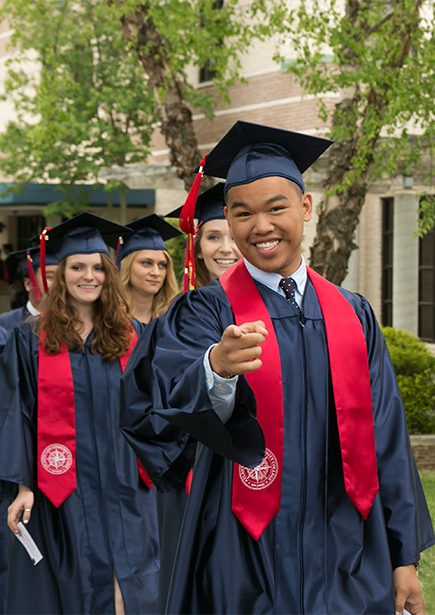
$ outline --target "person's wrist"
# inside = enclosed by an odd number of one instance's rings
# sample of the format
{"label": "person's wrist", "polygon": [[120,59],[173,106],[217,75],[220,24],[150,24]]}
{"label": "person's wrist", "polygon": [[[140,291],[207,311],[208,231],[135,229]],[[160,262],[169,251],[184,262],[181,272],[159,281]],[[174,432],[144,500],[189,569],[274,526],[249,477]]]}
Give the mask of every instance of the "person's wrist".
{"label": "person's wrist", "polygon": [[213,372],[222,378],[227,379],[228,377],[232,377],[228,371],[224,367],[220,360],[219,347],[219,343],[214,347],[213,347],[209,355],[209,361],[212,372]]}

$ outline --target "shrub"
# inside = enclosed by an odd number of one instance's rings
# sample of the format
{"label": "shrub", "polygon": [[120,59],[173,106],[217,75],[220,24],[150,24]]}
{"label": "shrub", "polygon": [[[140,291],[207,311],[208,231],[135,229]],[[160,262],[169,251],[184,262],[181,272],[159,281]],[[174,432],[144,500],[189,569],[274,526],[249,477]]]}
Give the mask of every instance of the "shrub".
{"label": "shrub", "polygon": [[428,349],[426,345],[415,336],[401,330],[386,327],[382,329],[396,374],[399,387],[405,409],[409,433],[414,434],[424,434],[435,433],[435,358]]}

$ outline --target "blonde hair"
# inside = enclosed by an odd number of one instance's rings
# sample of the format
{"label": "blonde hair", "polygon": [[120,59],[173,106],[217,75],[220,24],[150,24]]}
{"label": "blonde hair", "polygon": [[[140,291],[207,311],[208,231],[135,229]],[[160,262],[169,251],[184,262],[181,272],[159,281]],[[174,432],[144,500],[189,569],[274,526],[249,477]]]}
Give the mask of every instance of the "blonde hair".
{"label": "blonde hair", "polygon": [[[179,292],[178,284],[175,275],[172,260],[169,254],[166,250],[162,250],[166,260],[166,276],[163,284],[160,290],[155,295],[152,306],[152,319],[153,319],[165,313]],[[131,303],[130,282],[130,274],[132,262],[138,251],[129,254],[121,261],[120,274],[120,280],[123,290],[126,295],[129,302]]]}
{"label": "blonde hair", "polygon": [[[101,260],[105,274],[105,279],[100,296],[95,302],[93,324],[94,337],[90,345],[90,349],[93,354],[100,353],[107,362],[113,362],[128,351],[133,330],[130,320],[131,314],[129,303],[125,296],[119,280],[117,269],[106,254],[100,252]],[[44,312],[39,323],[39,333],[44,332],[45,337],[42,343],[46,352],[50,354],[59,354],[61,344],[66,344],[68,348],[74,351],[82,351],[85,343],[76,330],[76,326],[81,322],[74,306],[70,303],[64,275],[66,264],[65,258],[57,268],[49,293],[44,300]]]}

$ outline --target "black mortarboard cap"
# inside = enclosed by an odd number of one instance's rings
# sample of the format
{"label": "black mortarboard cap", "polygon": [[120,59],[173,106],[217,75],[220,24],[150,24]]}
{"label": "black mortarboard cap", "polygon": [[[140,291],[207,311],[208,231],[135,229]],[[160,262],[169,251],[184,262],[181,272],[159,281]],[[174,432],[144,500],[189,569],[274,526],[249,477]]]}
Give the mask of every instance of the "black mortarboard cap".
{"label": "black mortarboard cap", "polygon": [[120,261],[130,253],[142,250],[166,250],[165,241],[182,234],[181,232],[161,218],[156,214],[150,214],[131,223],[125,226],[130,229],[130,233],[123,237],[123,242],[120,246],[118,261]]}
{"label": "black mortarboard cap", "polygon": [[[224,183],[220,182],[211,188],[205,191],[198,196],[194,216],[198,221],[198,225],[213,220],[225,219],[224,210],[225,205],[224,198]],[[168,214],[164,217],[173,218],[179,218],[182,208],[182,206]]]}
{"label": "black mortarboard cap", "polygon": [[225,195],[231,187],[246,184],[265,177],[274,176],[281,176],[295,182],[304,191],[302,175],[333,142],[327,139],[238,120],[207,156],[204,168],[204,174],[227,179],[224,190]]}
{"label": "black mortarboard cap", "polygon": [[72,255],[77,254],[85,254],[102,253],[109,255],[106,244],[113,248],[117,247],[119,237],[123,236],[130,232],[128,228],[88,212],[83,212],[45,232],[47,241],[46,248],[58,253],[59,262]]}
{"label": "black mortarboard cap", "polygon": [[[29,253],[32,263],[32,267],[35,272],[40,266],[40,247],[30,247],[30,248],[14,252],[9,255],[13,256],[24,257],[23,264],[22,262],[21,272],[23,276],[28,277],[29,272],[28,267],[27,253]],[[58,264],[58,257],[57,253],[51,251],[47,251],[45,257],[45,261],[46,265],[50,266]]]}

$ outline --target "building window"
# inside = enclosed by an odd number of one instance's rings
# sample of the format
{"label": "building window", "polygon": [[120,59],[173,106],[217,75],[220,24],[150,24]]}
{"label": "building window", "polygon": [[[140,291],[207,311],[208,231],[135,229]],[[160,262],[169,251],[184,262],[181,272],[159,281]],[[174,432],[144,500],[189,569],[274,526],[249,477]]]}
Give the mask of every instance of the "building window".
{"label": "building window", "polygon": [[33,237],[39,235],[45,226],[45,220],[43,216],[39,215],[35,215],[31,216],[17,216],[17,249],[20,250],[28,248],[30,244],[29,240]]}
{"label": "building window", "polygon": [[392,326],[393,322],[393,306],[392,302],[393,298],[393,249],[394,227],[394,198],[386,198],[382,199],[383,217],[382,240],[382,322],[383,326]]}
{"label": "building window", "polygon": [[435,342],[435,230],[431,228],[419,241],[419,337],[425,341],[431,342]]}
{"label": "building window", "polygon": [[[202,83],[212,81],[215,76],[216,76],[216,72],[214,68],[214,61],[207,61],[205,65],[200,68],[199,77],[199,82]],[[215,0],[214,5],[214,10],[220,10],[223,6],[223,0]],[[222,39],[218,44],[220,47],[223,43]]]}

